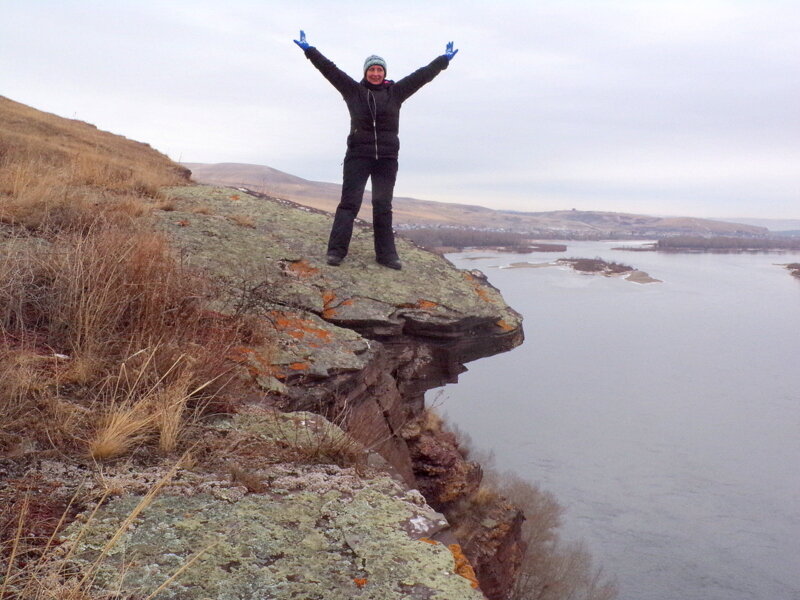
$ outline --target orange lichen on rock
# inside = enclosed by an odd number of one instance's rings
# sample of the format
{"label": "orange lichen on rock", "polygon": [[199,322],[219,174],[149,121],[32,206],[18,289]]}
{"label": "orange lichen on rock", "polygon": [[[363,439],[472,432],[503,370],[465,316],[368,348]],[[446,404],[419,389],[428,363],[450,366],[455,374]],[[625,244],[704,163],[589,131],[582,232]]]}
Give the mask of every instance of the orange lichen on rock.
{"label": "orange lichen on rock", "polygon": [[455,543],[448,546],[448,547],[454,557],[455,563],[454,572],[459,575],[467,579],[471,582],[471,586],[475,589],[479,589],[479,583],[474,570],[469,561],[463,552],[460,545]]}
{"label": "orange lichen on rock", "polygon": [[336,300],[336,294],[331,290],[325,290],[322,292],[323,308],[322,317],[325,319],[329,319],[335,316],[335,309],[332,305]]}
{"label": "orange lichen on rock", "polygon": [[404,303],[397,305],[396,304],[397,308],[412,308],[417,309],[430,310],[440,305],[436,302],[432,301],[423,299],[419,299],[414,303]]}
{"label": "orange lichen on rock", "polygon": [[428,310],[438,307],[438,303],[431,301],[423,299],[419,299],[416,304],[416,307],[421,309]]}
{"label": "orange lichen on rock", "polygon": [[277,311],[272,311],[269,315],[271,321],[277,330],[299,340],[305,340],[308,336],[313,336],[317,342],[323,342],[327,343],[331,341],[332,336],[331,332],[317,326],[309,319],[300,317]]}
{"label": "orange lichen on rock", "polygon": [[271,364],[267,357],[252,348],[241,346],[232,349],[229,355],[232,360],[240,364],[244,365],[251,377],[255,378],[266,375],[267,376],[280,377],[279,369],[275,365]]}
{"label": "orange lichen on rock", "polygon": [[504,331],[512,331],[516,328],[503,319],[500,319],[496,324]]}
{"label": "orange lichen on rock", "polygon": [[358,588],[362,588],[366,585],[368,580],[365,578],[354,578],[353,580],[355,584]]}
{"label": "orange lichen on rock", "polygon": [[249,355],[253,352],[252,348],[244,346],[235,346],[229,350],[229,358],[236,362],[242,363],[248,360]]}
{"label": "orange lichen on rock", "polygon": [[477,294],[483,301],[488,302],[492,301],[491,297],[487,290],[478,284],[475,284],[475,290]]}
{"label": "orange lichen on rock", "polygon": [[322,317],[325,319],[333,319],[336,315],[336,309],[342,306],[348,306],[353,304],[353,299],[346,299],[339,302],[335,293],[331,290],[325,290],[322,292],[323,308]]}
{"label": "orange lichen on rock", "polygon": [[430,538],[424,537],[418,539],[418,541],[421,541],[432,545],[436,545],[440,543]]}
{"label": "orange lichen on rock", "polygon": [[298,361],[286,364],[275,364],[271,363],[268,357],[252,348],[241,346],[231,350],[230,355],[231,359],[245,367],[252,378],[257,379],[264,376],[271,377],[280,380],[285,380],[291,372],[308,371],[312,366],[307,362]]}
{"label": "orange lichen on rock", "polygon": [[464,273],[464,278],[471,284],[473,288],[476,293],[483,301],[491,303],[495,302],[495,300],[486,288],[476,277],[469,273]]}
{"label": "orange lichen on rock", "polygon": [[310,265],[306,259],[302,259],[301,260],[290,262],[286,269],[289,273],[301,278],[305,278],[310,277],[319,272],[319,269]]}

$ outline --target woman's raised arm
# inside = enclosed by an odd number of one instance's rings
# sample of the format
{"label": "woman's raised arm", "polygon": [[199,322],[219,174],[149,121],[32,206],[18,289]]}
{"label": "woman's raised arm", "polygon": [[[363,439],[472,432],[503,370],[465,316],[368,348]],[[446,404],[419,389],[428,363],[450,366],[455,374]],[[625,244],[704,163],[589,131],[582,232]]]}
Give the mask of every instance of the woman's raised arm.
{"label": "woman's raised arm", "polygon": [[292,40],[303,50],[305,55],[330,83],[345,97],[358,83],[323,55],[314,47],[307,42],[305,32],[300,29],[300,40]]}

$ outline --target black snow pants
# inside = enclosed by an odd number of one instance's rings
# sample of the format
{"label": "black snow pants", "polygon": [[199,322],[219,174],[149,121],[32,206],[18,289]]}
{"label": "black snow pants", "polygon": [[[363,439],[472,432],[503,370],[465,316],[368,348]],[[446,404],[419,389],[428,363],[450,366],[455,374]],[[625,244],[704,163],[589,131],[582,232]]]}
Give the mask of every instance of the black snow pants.
{"label": "black snow pants", "polygon": [[375,254],[378,261],[389,261],[398,259],[392,227],[392,205],[393,191],[398,168],[397,158],[346,157],[344,161],[342,195],[336,211],[328,245],[327,254],[344,258],[347,254],[352,234],[354,221],[360,209],[367,180],[371,176],[372,182],[373,226]]}

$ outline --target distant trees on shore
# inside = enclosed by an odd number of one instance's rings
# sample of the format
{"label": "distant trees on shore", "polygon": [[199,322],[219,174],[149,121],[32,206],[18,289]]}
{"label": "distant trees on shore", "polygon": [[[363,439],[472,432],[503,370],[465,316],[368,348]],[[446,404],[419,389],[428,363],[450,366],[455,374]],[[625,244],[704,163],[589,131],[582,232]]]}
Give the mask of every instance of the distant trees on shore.
{"label": "distant trees on shore", "polygon": [[547,244],[531,242],[529,234],[502,231],[456,228],[442,228],[430,227],[428,228],[417,228],[400,230],[401,235],[425,249],[432,250],[445,248],[452,249],[461,249],[469,247],[480,248],[496,248],[500,247],[513,252],[550,251],[561,252],[567,249],[564,244]]}
{"label": "distant trees on shore", "polygon": [[520,233],[484,230],[445,228],[416,228],[401,231],[402,236],[411,240],[421,247],[428,249],[446,247],[460,248],[469,247],[478,247],[501,246],[528,249],[527,236]]}
{"label": "distant trees on shore", "polygon": [[800,250],[800,239],[750,238],[726,237],[676,236],[659,240],[654,247],[658,250],[669,251],[691,250],[700,251],[746,251],[753,250],[757,251],[778,250]]}

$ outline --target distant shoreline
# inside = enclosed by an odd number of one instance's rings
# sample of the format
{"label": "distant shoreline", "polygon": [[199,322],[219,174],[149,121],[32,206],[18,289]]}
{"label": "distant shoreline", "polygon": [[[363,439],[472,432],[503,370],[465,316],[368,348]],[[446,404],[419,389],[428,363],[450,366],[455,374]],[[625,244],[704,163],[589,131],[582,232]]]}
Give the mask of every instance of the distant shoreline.
{"label": "distant shoreline", "polygon": [[800,239],[787,239],[765,238],[760,239],[718,236],[713,237],[687,236],[683,235],[661,239],[654,243],[636,247],[624,247],[613,248],[617,250],[638,251],[651,251],[675,253],[779,253],[800,251]]}

